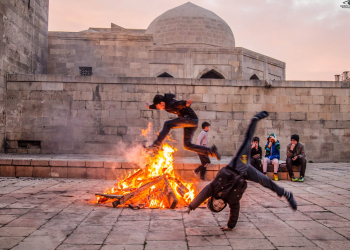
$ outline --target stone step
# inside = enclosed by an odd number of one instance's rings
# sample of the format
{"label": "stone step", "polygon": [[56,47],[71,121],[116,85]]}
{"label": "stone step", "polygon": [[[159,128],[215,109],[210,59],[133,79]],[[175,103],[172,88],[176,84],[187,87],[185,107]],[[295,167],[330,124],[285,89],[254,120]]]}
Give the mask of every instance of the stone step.
{"label": "stone step", "polygon": [[[90,159],[85,161],[82,157],[76,158],[69,158],[53,159],[41,157],[29,158],[5,156],[8,158],[0,158],[0,177],[26,177],[49,178],[79,178],[96,179],[117,180],[139,168],[139,167],[136,163],[124,161],[123,159],[102,159],[96,158],[96,160]],[[195,158],[179,158],[177,162],[174,163],[174,169],[177,175],[181,176],[185,180],[195,179],[193,172],[201,163]],[[213,180],[219,170],[227,165],[229,158],[222,160],[223,163],[212,163],[207,168],[207,180]],[[279,179],[289,179],[288,172],[286,166],[282,163],[279,170]],[[268,176],[273,176],[273,165],[268,165]],[[293,170],[297,178],[300,171],[300,167],[293,166]]]}

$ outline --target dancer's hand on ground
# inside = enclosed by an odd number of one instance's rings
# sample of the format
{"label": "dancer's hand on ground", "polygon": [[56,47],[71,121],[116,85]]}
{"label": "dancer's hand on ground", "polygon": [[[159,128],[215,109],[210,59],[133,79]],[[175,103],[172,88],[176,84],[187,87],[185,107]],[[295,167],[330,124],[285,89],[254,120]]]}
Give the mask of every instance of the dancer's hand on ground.
{"label": "dancer's hand on ground", "polygon": [[189,107],[191,105],[193,100],[191,99],[186,102],[186,106]]}
{"label": "dancer's hand on ground", "polygon": [[189,207],[187,207],[187,208],[179,212],[184,213],[190,214],[190,210],[191,211]]}
{"label": "dancer's hand on ground", "polygon": [[149,106],[151,105],[151,103],[147,101],[145,105],[147,109],[148,108],[149,110]]}
{"label": "dancer's hand on ground", "polygon": [[231,231],[234,229],[227,227],[221,227],[219,228],[223,231]]}

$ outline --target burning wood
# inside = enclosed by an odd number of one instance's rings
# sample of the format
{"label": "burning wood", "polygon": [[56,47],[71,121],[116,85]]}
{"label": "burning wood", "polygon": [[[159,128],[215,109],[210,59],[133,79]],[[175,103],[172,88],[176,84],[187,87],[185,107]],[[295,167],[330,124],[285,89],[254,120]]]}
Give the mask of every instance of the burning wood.
{"label": "burning wood", "polygon": [[171,187],[169,182],[168,179],[165,179],[164,182],[164,188],[162,193],[164,197],[167,202],[168,208],[174,209],[177,205],[178,203],[178,199],[177,199],[175,194]]}
{"label": "burning wood", "polygon": [[134,192],[129,193],[124,196],[119,200],[120,204],[124,204],[127,201],[138,196],[141,196],[144,191],[146,191],[153,186],[157,184],[165,178],[163,177],[158,177],[157,180],[153,181],[150,182],[142,186]]}
{"label": "burning wood", "polygon": [[179,194],[183,197],[185,196],[185,194],[189,192],[188,188],[178,179],[177,178],[169,177],[169,180],[171,180],[175,181],[177,185],[176,189]]}
{"label": "burning wood", "polygon": [[194,199],[194,189],[193,184],[183,182],[178,178],[175,175],[173,167],[173,153],[176,149],[164,143],[162,150],[155,156],[147,156],[148,163],[144,169],[139,169],[127,176],[116,184],[111,190],[107,189],[107,191],[102,194],[96,194],[98,203],[108,202],[113,200],[113,206],[127,206],[131,208],[136,209],[143,207],[156,208],[169,208],[173,209],[179,205],[186,205]]}

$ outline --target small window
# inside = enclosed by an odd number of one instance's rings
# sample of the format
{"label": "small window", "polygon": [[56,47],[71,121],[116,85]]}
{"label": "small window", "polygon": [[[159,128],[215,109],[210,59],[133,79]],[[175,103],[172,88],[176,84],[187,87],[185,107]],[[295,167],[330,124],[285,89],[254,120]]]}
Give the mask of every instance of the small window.
{"label": "small window", "polygon": [[206,79],[225,79],[221,74],[214,70],[210,70],[210,71],[202,75],[201,78]]}
{"label": "small window", "polygon": [[40,149],[41,147],[41,141],[18,141],[18,148],[29,149]]}
{"label": "small window", "polygon": [[253,74],[250,79],[251,80],[260,80],[256,74]]}
{"label": "small window", "polygon": [[30,0],[28,0],[28,9],[30,9]]}
{"label": "small window", "polygon": [[80,71],[80,75],[83,76],[92,76],[93,72],[92,74],[92,67],[79,67]]}
{"label": "small window", "polygon": [[170,78],[174,78],[174,77],[166,72],[163,73],[156,77],[164,77],[167,78],[165,77]]}

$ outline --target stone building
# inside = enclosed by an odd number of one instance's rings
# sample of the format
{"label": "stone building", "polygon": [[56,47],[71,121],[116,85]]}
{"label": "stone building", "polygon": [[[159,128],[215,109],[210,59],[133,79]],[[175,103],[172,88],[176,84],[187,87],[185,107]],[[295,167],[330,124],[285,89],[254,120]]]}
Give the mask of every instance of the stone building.
{"label": "stone building", "polygon": [[[47,73],[48,45],[48,14],[49,0],[2,0],[0,3],[0,109],[1,113],[0,122],[0,133],[3,137],[5,130],[5,115],[4,117],[6,102],[6,90],[5,86],[7,74],[43,74]],[[0,148],[3,148],[3,140],[0,140]]]}
{"label": "stone building", "polygon": [[[291,134],[298,133],[307,150],[307,159],[313,161],[349,161],[350,143],[350,81],[285,81],[285,63],[242,48],[237,48],[231,29],[222,19],[210,11],[188,3],[168,11],[154,20],[146,30],[125,29],[113,24],[110,29],[94,28],[81,32],[47,32],[47,16],[48,0],[29,1],[32,7],[28,10],[28,1],[21,0],[7,1],[0,5],[0,12],[10,28],[0,30],[5,35],[0,48],[6,53],[1,57],[2,87],[1,109],[7,120],[1,119],[1,132],[7,142],[6,151],[10,153],[81,154],[121,155],[120,144],[129,145],[142,142],[146,139],[140,136],[141,132],[152,121],[155,134],[165,121],[174,116],[165,112],[145,109],[144,102],[152,99],[156,93],[175,93],[178,99],[194,99],[193,106],[199,116],[200,122],[207,121],[211,122],[210,143],[215,143],[223,155],[233,155],[241,141],[250,118],[257,112],[263,110],[270,112],[270,117],[259,124],[256,134],[264,144],[267,133],[275,132],[282,145],[281,158],[285,158],[285,149]],[[172,131],[178,156],[192,156],[195,154],[182,149],[182,130]],[[3,76],[7,73],[11,73],[6,82]],[[27,15],[32,12],[32,19],[28,20]]]}
{"label": "stone building", "polygon": [[188,2],[178,7],[171,9],[153,20],[146,30],[138,29],[126,29],[112,23],[111,29],[99,28],[92,28],[79,32],[49,32],[49,52],[48,73],[57,74],[82,75],[91,73],[96,76],[143,77],[205,78],[250,80],[249,79],[263,80],[268,79],[285,80],[285,63],[267,56],[239,47],[235,47],[235,41],[233,33],[227,23],[213,12]]}
{"label": "stone building", "polygon": [[335,81],[350,81],[350,78],[349,71],[345,71],[340,75],[335,75]]}

